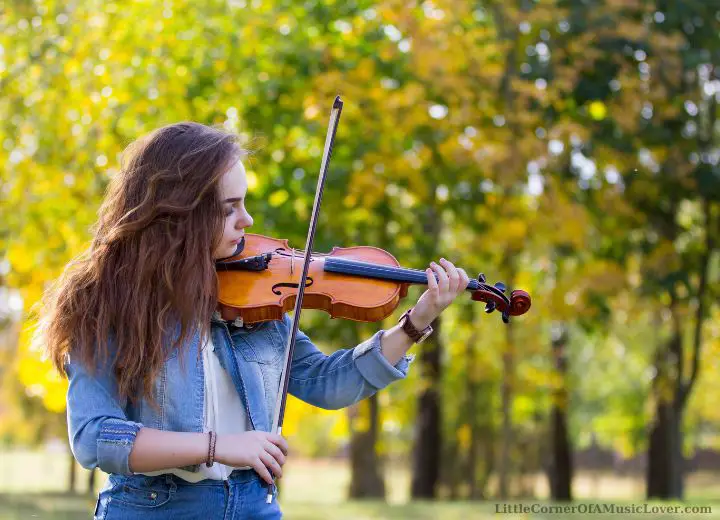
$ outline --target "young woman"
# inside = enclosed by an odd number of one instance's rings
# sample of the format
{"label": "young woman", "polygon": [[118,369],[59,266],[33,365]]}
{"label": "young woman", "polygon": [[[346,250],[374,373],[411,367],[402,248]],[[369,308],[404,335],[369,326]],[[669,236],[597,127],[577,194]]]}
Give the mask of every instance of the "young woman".
{"label": "young woman", "polygon": [[[48,292],[37,340],[43,341],[55,366],[68,377],[67,413],[70,445],[75,458],[87,469],[98,467],[110,475],[99,496],[95,512],[96,519],[173,518],[280,518],[277,499],[266,505],[266,484],[281,476],[288,452],[286,439],[270,432],[286,341],[292,323],[286,314],[283,320],[245,326],[224,320],[218,311],[215,260],[234,255],[253,221],[244,204],[248,188],[242,160],[243,152],[233,134],[213,127],[187,122],[162,127],[128,146],[120,172],[112,179],[93,231],[95,236],[88,250],[68,265],[63,275]],[[332,409],[346,407],[405,377],[410,359],[406,353],[419,336],[468,284],[468,275],[443,258],[426,269],[428,289],[398,326],[378,332],[358,346],[325,355],[304,334],[298,333],[289,386],[290,393],[315,406]]]}

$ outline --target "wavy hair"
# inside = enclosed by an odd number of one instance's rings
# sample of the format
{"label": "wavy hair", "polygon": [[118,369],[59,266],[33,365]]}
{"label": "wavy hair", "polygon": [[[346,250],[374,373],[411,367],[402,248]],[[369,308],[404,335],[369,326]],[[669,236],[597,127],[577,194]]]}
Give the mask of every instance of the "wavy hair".
{"label": "wavy hair", "polygon": [[113,346],[110,358],[120,397],[137,403],[144,396],[154,405],[153,384],[167,357],[167,334],[179,331],[171,348],[177,348],[198,332],[204,337],[209,333],[209,323],[217,303],[217,281],[212,254],[222,235],[223,217],[219,188],[220,177],[246,152],[238,145],[237,136],[221,129],[191,122],[182,122],[160,128],[130,144],[123,152],[120,171],[111,180],[92,231],[94,236],[89,248],[67,265],[62,275],[45,294],[43,311],[36,331],[56,369],[63,374],[68,353],[92,371],[107,362],[111,337]]}

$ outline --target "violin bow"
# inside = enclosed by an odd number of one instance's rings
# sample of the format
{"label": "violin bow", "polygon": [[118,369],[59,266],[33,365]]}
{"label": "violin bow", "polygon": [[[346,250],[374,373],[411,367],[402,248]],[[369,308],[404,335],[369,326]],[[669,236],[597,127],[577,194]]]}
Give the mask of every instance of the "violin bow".
{"label": "violin bow", "polygon": [[[326,176],[343,104],[339,96],[336,96],[331,111],[330,118],[315,196],[306,242],[302,273],[298,285],[298,291],[296,299],[292,326],[285,350],[284,364],[280,382],[281,390],[276,401],[271,431],[281,436],[286,405],[290,370],[300,318],[305,287],[313,248],[313,244]],[[268,484],[268,492],[265,503],[272,503],[274,484]]]}

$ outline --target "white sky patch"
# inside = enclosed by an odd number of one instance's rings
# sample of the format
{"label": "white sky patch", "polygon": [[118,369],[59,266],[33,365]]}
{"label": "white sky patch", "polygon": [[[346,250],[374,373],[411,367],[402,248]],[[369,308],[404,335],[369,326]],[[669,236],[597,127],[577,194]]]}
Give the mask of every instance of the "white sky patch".
{"label": "white sky patch", "polygon": [[557,156],[563,153],[564,149],[564,142],[554,139],[549,141],[548,146],[548,150],[552,155]]}
{"label": "white sky patch", "polygon": [[659,170],[659,165],[654,159],[651,152],[648,149],[644,148],[638,152],[638,158],[640,163],[644,166],[650,169],[651,171],[656,172]]}
{"label": "white sky patch", "polygon": [[383,28],[385,35],[391,40],[396,42],[402,39],[402,34],[395,26],[391,25],[385,25]]}
{"label": "white sky patch", "polygon": [[529,172],[528,178],[527,189],[527,193],[532,196],[539,196],[543,193],[544,189],[544,179],[538,168],[537,169],[538,171]]}
{"label": "white sky patch", "polygon": [[604,172],[606,181],[610,184],[617,184],[620,180],[620,173],[614,165],[610,165],[605,168]]}
{"label": "white sky patch", "polygon": [[578,151],[573,151],[571,155],[571,166],[579,175],[581,179],[586,181],[593,178],[597,172],[597,167],[594,161],[588,158]]}
{"label": "white sky patch", "polygon": [[436,195],[439,201],[447,201],[449,196],[449,190],[447,186],[445,185],[439,185],[436,189]]}
{"label": "white sky patch", "polygon": [[430,116],[434,119],[442,119],[447,116],[448,112],[448,107],[444,105],[436,104],[431,105],[428,111]]}

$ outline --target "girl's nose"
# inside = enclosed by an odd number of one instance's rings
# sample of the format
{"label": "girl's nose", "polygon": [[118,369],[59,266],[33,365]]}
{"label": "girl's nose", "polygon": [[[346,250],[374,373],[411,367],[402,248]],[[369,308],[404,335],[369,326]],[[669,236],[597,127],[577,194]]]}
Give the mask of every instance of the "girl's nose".
{"label": "girl's nose", "polygon": [[246,227],[250,227],[253,223],[253,219],[250,214],[246,211],[245,212],[243,216],[239,221],[240,224],[242,228]]}

